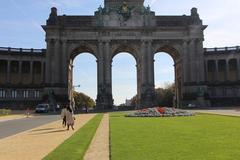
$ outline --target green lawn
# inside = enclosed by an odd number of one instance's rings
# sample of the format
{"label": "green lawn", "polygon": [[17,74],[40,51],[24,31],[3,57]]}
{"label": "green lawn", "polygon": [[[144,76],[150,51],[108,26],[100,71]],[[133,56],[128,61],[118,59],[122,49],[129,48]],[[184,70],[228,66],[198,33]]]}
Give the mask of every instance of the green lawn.
{"label": "green lawn", "polygon": [[124,114],[114,113],[110,115],[111,154],[112,160],[237,160],[240,156],[240,117],[232,117],[213,115],[198,115],[194,117],[155,118],[127,118],[122,115]]}
{"label": "green lawn", "polygon": [[68,139],[62,144],[58,147],[52,152],[43,159],[45,160],[82,160],[85,153],[89,146],[92,139],[95,134],[96,130],[98,127],[103,116],[102,114],[98,114],[91,120],[80,129],[72,136]]}

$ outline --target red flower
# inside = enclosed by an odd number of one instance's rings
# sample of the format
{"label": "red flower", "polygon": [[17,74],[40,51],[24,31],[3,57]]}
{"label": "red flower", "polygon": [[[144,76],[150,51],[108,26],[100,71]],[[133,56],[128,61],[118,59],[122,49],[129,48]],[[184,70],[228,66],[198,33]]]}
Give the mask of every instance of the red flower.
{"label": "red flower", "polygon": [[147,112],[149,110],[145,109],[140,110],[143,112]]}
{"label": "red flower", "polygon": [[158,107],[157,109],[159,113],[164,114],[166,110],[166,108],[164,107],[160,107],[162,108]]}

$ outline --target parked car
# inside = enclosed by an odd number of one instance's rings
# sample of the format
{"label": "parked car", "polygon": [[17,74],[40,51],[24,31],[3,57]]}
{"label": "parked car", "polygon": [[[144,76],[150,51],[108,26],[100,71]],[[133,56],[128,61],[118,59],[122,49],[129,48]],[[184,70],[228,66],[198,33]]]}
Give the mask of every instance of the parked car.
{"label": "parked car", "polygon": [[38,113],[45,113],[49,112],[50,107],[49,104],[38,104],[36,107],[35,112]]}
{"label": "parked car", "polygon": [[191,104],[191,103],[186,106],[189,108],[195,108],[197,106],[195,104]]}

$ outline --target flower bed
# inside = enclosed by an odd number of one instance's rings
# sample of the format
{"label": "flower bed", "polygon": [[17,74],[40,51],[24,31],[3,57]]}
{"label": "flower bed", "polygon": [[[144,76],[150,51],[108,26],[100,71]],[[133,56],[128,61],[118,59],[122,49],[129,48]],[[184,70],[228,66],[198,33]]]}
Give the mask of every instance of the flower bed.
{"label": "flower bed", "polygon": [[134,112],[127,115],[125,116],[130,117],[167,117],[184,116],[194,116],[195,114],[191,112],[179,109],[164,107],[157,107],[153,108],[150,108],[138,110]]}

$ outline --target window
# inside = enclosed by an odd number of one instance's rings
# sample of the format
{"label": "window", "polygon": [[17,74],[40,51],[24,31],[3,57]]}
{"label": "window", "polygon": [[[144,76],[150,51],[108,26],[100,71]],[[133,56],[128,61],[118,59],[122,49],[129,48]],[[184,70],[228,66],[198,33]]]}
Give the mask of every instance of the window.
{"label": "window", "polygon": [[39,62],[34,62],[33,65],[33,72],[36,74],[41,74],[41,63]]}
{"label": "window", "polygon": [[5,98],[6,96],[6,91],[4,90],[0,90],[0,98]]}
{"label": "window", "polygon": [[22,72],[23,74],[27,74],[30,73],[30,62],[28,62],[24,61],[22,64]]}
{"label": "window", "polygon": [[236,71],[237,69],[237,60],[235,59],[231,59],[229,62],[229,71]]}
{"label": "window", "polygon": [[0,61],[0,73],[6,73],[7,71],[7,61]]}
{"label": "window", "polygon": [[40,91],[36,90],[35,92],[34,90],[34,96],[35,98],[39,98],[40,96]]}
{"label": "window", "polygon": [[219,60],[218,63],[219,72],[225,72],[226,70],[226,61],[224,60]]}
{"label": "window", "polygon": [[26,98],[28,98],[29,97],[29,93],[26,89],[23,93],[23,97]]}
{"label": "window", "polygon": [[19,65],[17,61],[12,61],[11,64],[11,73],[18,73],[18,68],[19,70],[18,66],[19,68],[18,64]]}
{"label": "window", "polygon": [[11,93],[12,98],[17,98],[17,91],[15,90],[14,89]]}
{"label": "window", "polygon": [[208,63],[208,72],[215,72],[215,61],[211,60],[210,60],[206,63]]}

